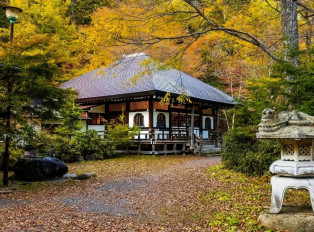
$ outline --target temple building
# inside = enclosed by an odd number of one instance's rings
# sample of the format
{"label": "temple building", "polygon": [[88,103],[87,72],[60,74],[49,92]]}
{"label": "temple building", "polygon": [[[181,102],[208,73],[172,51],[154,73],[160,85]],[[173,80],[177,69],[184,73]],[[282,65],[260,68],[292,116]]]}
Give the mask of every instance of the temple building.
{"label": "temple building", "polygon": [[[96,130],[101,137],[106,129],[106,123],[113,124],[123,113],[125,122],[131,127],[135,125],[141,128],[140,133],[134,137],[134,146],[127,151],[133,153],[151,154],[180,153],[190,152],[201,153],[208,150],[219,151],[221,147],[221,121],[218,116],[218,110],[231,108],[236,104],[233,98],[219,90],[187,74],[172,68],[164,67],[157,67],[150,57],[143,53],[138,53],[125,56],[108,68],[100,68],[63,83],[60,88],[71,88],[78,93],[76,101],[83,110],[82,121],[84,130],[91,129]],[[177,100],[178,96],[189,99],[182,103]],[[169,104],[162,104],[161,100],[166,97]]]}

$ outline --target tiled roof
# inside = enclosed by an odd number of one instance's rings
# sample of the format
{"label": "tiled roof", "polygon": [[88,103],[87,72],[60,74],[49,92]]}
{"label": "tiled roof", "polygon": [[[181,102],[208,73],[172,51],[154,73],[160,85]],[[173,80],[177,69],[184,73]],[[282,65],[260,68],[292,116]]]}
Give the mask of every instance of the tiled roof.
{"label": "tiled roof", "polygon": [[[129,55],[107,68],[100,68],[63,83],[60,87],[63,88],[72,88],[78,92],[78,99],[101,97],[105,97],[119,95],[144,92],[149,91],[157,91],[168,92],[176,94],[184,94],[191,97],[208,101],[231,105],[235,104],[233,98],[219,90],[185,73],[172,68],[163,69],[157,68],[151,63],[146,65],[144,61],[149,61],[150,57],[149,57],[143,53]],[[137,79],[136,83],[133,79]]]}

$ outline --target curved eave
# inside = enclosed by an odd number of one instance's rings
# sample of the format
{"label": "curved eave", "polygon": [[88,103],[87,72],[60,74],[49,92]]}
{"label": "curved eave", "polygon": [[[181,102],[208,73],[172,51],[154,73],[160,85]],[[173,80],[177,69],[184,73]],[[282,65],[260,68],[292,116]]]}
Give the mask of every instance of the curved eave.
{"label": "curved eave", "polygon": [[[120,102],[134,100],[146,100],[151,98],[154,99],[159,100],[161,96],[162,97],[165,96],[166,92],[165,92],[154,90],[151,91],[139,92],[125,94],[115,95],[105,96],[86,98],[82,98],[76,99],[76,103],[85,104],[98,104],[108,102]],[[217,107],[227,109],[234,107],[238,103],[233,103],[219,102],[206,100],[193,97],[189,97],[193,103],[197,105],[205,105],[211,107]],[[176,97],[180,95],[178,94],[172,94],[171,93],[172,97]]]}

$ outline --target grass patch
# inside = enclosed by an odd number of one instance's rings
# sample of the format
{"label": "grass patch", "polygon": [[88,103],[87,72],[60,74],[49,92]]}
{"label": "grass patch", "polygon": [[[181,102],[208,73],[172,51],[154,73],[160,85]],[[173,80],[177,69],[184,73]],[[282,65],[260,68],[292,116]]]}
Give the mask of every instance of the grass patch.
{"label": "grass patch", "polygon": [[[208,177],[212,179],[219,187],[219,188],[211,192],[204,194],[198,196],[201,203],[198,216],[194,210],[192,217],[203,220],[207,228],[211,228],[211,230],[228,231],[270,231],[260,224],[257,219],[264,207],[270,205],[270,197],[271,193],[270,176],[256,177],[252,177],[227,169],[222,165],[218,165],[210,168],[208,172]],[[285,199],[285,204],[297,205],[311,207],[310,202],[309,195],[306,190],[288,190]],[[207,213],[204,214],[205,209]]]}

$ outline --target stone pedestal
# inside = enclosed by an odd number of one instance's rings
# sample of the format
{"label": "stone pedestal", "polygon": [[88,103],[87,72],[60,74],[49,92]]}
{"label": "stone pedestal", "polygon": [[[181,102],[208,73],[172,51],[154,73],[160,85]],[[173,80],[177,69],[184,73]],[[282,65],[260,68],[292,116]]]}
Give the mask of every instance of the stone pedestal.
{"label": "stone pedestal", "polygon": [[314,224],[314,215],[312,209],[307,207],[299,207],[284,205],[281,210],[279,214],[269,214],[269,207],[265,207],[264,213],[263,211],[258,218],[262,225],[275,231],[279,231],[300,232],[313,232]]}
{"label": "stone pedestal", "polygon": [[286,190],[290,188],[299,189],[306,189],[309,191],[313,212],[314,210],[314,177],[291,177],[279,176],[275,176],[271,178],[272,191],[271,202],[270,211],[268,212],[275,214],[279,213],[282,207],[284,197]]}

